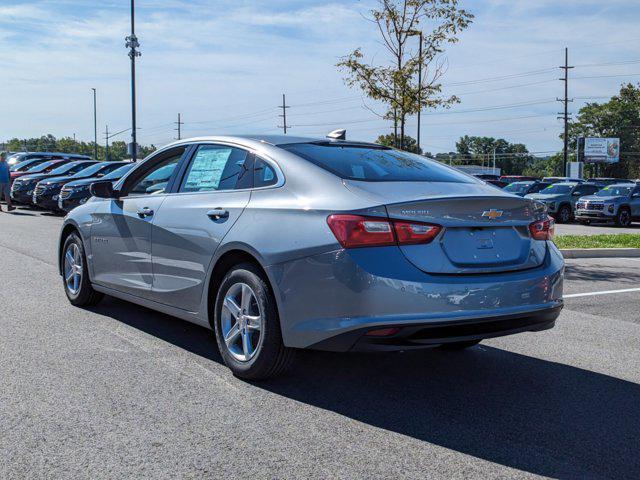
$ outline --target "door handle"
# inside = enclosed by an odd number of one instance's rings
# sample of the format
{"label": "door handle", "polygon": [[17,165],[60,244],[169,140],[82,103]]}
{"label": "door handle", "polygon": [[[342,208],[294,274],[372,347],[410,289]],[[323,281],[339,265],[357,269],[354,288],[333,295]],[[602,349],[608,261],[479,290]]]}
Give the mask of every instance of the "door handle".
{"label": "door handle", "polygon": [[229,217],[229,212],[226,210],[222,208],[217,208],[207,212],[207,216],[214,220],[216,220]]}
{"label": "door handle", "polygon": [[145,207],[143,208],[138,210],[137,213],[140,218],[145,218],[151,216],[153,216],[154,212],[153,210],[147,207]]}

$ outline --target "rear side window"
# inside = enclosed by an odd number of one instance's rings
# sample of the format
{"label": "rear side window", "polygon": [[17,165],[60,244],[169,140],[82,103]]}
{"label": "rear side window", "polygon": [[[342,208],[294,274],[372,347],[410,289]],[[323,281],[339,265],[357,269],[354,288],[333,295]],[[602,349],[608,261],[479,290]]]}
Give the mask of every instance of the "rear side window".
{"label": "rear side window", "polygon": [[279,147],[299,156],[344,179],[373,182],[440,182],[463,183],[477,183],[472,179],[466,175],[424,157],[383,147],[378,147],[370,145],[346,144],[339,144],[327,142],[306,143],[279,145]]}
{"label": "rear side window", "polygon": [[257,188],[275,185],[278,181],[277,176],[275,171],[269,164],[257,157],[256,156],[254,167],[254,188]]}
{"label": "rear side window", "polygon": [[237,148],[221,145],[200,145],[192,159],[180,190],[182,192],[200,192],[224,190],[233,190],[242,187],[243,179],[250,178],[251,172],[245,165],[248,157],[248,152]]}

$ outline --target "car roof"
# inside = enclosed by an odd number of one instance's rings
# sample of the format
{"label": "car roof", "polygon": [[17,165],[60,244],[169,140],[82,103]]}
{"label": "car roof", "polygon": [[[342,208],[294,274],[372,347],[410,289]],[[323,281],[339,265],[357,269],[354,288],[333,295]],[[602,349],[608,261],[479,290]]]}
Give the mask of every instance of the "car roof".
{"label": "car roof", "polygon": [[232,135],[206,136],[183,139],[169,144],[161,148],[164,149],[171,146],[197,142],[206,142],[225,141],[229,142],[238,141],[250,141],[263,143],[275,146],[300,143],[321,142],[335,143],[341,145],[368,145],[376,147],[382,147],[382,145],[374,143],[368,142],[348,140],[340,140],[318,137],[308,137],[284,135],[255,135],[248,134],[244,135]]}

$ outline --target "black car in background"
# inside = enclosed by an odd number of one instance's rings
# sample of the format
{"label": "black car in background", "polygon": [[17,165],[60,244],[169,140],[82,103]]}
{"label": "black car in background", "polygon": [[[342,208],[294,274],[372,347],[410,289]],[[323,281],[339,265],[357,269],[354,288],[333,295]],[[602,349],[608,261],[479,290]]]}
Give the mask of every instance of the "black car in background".
{"label": "black car in background", "polygon": [[514,182],[505,187],[504,191],[523,197],[528,194],[535,193],[539,192],[550,185],[551,183],[535,181],[523,181],[521,182]]}
{"label": "black car in background", "polygon": [[124,162],[97,162],[75,173],[62,176],[50,177],[42,180],[38,182],[33,192],[32,203],[39,207],[51,210],[58,210],[58,201],[61,190],[65,184],[78,180],[89,179],[99,179],[119,168],[126,164]]}
{"label": "black car in background", "polygon": [[[45,179],[65,175],[71,175],[99,162],[92,160],[82,161],[67,162],[48,172],[32,172],[14,180],[11,189],[11,199],[19,203],[31,204],[34,190],[38,182]],[[39,170],[49,162],[39,165],[34,170]],[[54,160],[53,162],[60,162],[60,160]]]}
{"label": "black car in background", "polygon": [[110,182],[115,183],[137,164],[133,162],[117,162],[124,163],[120,167],[108,174],[100,178],[90,178],[72,181],[64,185],[61,190],[58,199],[58,210],[68,212],[74,208],[86,202],[91,196],[89,189],[91,184],[95,183]]}

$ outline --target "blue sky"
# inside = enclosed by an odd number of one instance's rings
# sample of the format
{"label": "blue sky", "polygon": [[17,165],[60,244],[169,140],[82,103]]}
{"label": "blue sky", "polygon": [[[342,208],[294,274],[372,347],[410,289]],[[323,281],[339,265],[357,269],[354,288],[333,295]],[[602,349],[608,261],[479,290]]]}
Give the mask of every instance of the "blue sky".
{"label": "blue sky", "polygon": [[[348,128],[350,138],[370,140],[390,131],[390,123],[377,119],[366,107],[379,108],[344,85],[341,73],[334,66],[340,57],[361,46],[367,58],[384,61],[384,52],[373,29],[365,17],[375,0],[350,1],[138,0],[137,29],[143,55],[138,64],[140,142],[160,145],[173,140],[176,115],[182,113],[185,136],[225,133],[278,133],[278,105],[286,92],[293,135],[320,135],[336,128]],[[637,1],[547,0],[461,0],[461,5],[476,15],[475,22],[446,53],[449,68],[442,81],[446,92],[459,95],[463,102],[448,111],[424,112],[423,148],[434,153],[455,150],[455,141],[463,134],[497,136],[526,144],[534,153],[558,150],[561,125],[555,115],[562,107],[553,100],[563,94],[558,67],[563,61],[563,47],[570,47],[570,62],[578,67],[571,71],[570,95],[576,98],[570,109],[576,112],[585,101],[602,101],[616,92],[623,81],[640,82],[640,5]],[[98,88],[98,129],[122,130],[129,126],[129,63],[123,40],[129,29],[129,1],[123,0],[82,1],[78,0],[0,1],[0,117],[0,139],[46,134],[93,139],[92,87]],[[409,120],[409,134],[415,131],[415,119]]]}

